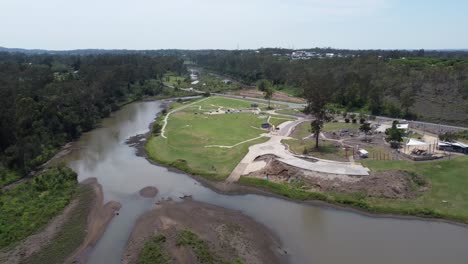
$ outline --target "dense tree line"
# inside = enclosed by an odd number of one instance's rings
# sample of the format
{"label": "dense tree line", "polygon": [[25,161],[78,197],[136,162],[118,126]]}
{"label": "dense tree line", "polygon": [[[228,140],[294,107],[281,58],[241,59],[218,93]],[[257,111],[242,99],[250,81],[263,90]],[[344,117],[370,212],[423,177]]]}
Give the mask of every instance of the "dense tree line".
{"label": "dense tree line", "polygon": [[63,144],[80,136],[82,132],[92,129],[102,117],[106,117],[123,103],[149,95],[158,95],[162,89],[161,78],[168,70],[182,75],[185,70],[182,60],[175,57],[151,57],[140,55],[105,55],[83,56],[34,55],[0,53],[0,174],[5,174],[7,170],[15,170],[25,174],[51,157]]}
{"label": "dense tree line", "polygon": [[[204,67],[239,79],[248,84],[252,84],[264,79],[268,80],[279,89],[286,87],[290,90],[295,88],[299,95],[304,95],[303,84],[310,74],[318,78],[322,75],[331,73],[335,84],[332,102],[344,107],[349,111],[361,110],[376,115],[384,115],[392,117],[402,117],[412,119],[422,119],[464,125],[468,124],[468,59],[446,59],[425,57],[424,51],[419,51],[421,57],[400,57],[403,51],[385,52],[386,57],[381,56],[376,52],[356,57],[315,59],[293,61],[284,56],[273,56],[269,50],[261,52],[245,51],[214,51],[208,54],[192,54],[192,60]],[[417,56],[418,51],[407,54]],[[449,56],[453,53],[441,53]]]}

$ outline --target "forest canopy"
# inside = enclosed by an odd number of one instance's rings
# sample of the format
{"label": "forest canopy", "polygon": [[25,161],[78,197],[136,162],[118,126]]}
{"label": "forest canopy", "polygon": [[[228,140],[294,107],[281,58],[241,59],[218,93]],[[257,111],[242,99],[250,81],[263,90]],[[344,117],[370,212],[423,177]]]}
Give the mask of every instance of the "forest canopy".
{"label": "forest canopy", "polygon": [[[454,54],[447,52],[443,53],[418,51],[413,52],[395,51],[384,51],[345,53],[329,58],[316,58],[301,60],[291,60],[283,50],[262,49],[257,51],[213,51],[209,53],[198,53],[192,54],[191,60],[204,68],[239,79],[247,84],[254,84],[262,80],[269,80],[279,91],[283,90],[298,96],[304,96],[303,83],[311,73],[318,77],[331,72],[335,82],[334,93],[331,103],[338,105],[348,111],[356,111],[369,114],[411,119],[415,119],[459,125],[468,125],[468,59],[462,58],[444,58]],[[431,54],[438,57],[426,57]]]}
{"label": "forest canopy", "polygon": [[129,55],[110,54],[85,56],[45,55],[28,55],[17,53],[0,53],[0,178],[8,177],[12,170],[24,175],[53,156],[59,147],[80,136],[82,132],[92,129],[102,117],[106,117],[124,103],[147,96],[159,95],[162,91],[162,75],[169,71],[179,74],[186,72],[182,59],[170,56],[151,57],[137,54]]}

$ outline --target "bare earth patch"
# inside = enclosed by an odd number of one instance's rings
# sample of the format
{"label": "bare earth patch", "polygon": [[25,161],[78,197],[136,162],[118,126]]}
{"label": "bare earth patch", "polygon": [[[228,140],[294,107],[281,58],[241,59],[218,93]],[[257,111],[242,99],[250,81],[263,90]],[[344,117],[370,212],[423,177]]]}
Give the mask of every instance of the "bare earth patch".
{"label": "bare earth patch", "polygon": [[371,172],[369,176],[346,176],[307,171],[283,163],[270,156],[259,158],[267,161],[267,166],[261,170],[249,174],[248,177],[259,177],[263,178],[268,177],[269,181],[295,183],[300,185],[304,190],[324,192],[350,193],[361,193],[367,196],[389,198],[414,198],[423,192],[428,190],[429,184],[420,176],[404,171],[395,170],[391,171]]}
{"label": "bare earth patch", "polygon": [[177,246],[176,242],[178,234],[183,230],[189,230],[194,233],[201,239],[206,242],[209,248],[213,253],[225,260],[241,259],[246,263],[285,263],[288,259],[282,253],[278,239],[265,227],[239,212],[187,199],[179,203],[168,201],[162,203],[153,210],[145,214],[138,219],[129,239],[122,263],[137,263],[139,254],[145,243],[158,234],[164,235],[166,239],[164,250],[175,263],[199,263],[193,250],[186,247]]}

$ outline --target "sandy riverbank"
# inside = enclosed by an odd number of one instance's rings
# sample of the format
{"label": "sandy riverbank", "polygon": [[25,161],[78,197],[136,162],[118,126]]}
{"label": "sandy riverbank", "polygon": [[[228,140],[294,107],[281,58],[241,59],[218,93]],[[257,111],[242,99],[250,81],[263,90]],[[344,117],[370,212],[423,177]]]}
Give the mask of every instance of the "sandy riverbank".
{"label": "sandy riverbank", "polygon": [[121,204],[117,202],[113,201],[108,202],[105,204],[103,204],[104,198],[102,190],[102,186],[99,184],[95,178],[91,178],[84,181],[82,184],[89,184],[94,189],[95,195],[93,206],[88,216],[87,225],[87,234],[84,241],[78,249],[67,259],[66,263],[86,263],[87,252],[92,248],[101,237],[106,229],[107,226],[120,208]]}
{"label": "sandy riverbank", "polygon": [[189,230],[206,242],[211,252],[225,260],[241,259],[246,263],[287,263],[286,252],[281,249],[279,240],[267,228],[240,212],[187,199],[182,202],[164,201],[153,210],[145,214],[138,219],[130,236],[123,258],[123,263],[137,263],[139,254],[146,242],[152,239],[156,234],[163,234],[167,239],[163,249],[175,263],[198,263],[196,255],[192,249],[176,245],[177,236],[184,230]]}

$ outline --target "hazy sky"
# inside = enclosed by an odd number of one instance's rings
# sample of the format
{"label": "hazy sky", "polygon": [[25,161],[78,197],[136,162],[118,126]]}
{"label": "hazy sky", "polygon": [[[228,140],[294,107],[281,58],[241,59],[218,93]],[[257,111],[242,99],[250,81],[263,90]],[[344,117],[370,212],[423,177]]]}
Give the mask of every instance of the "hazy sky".
{"label": "hazy sky", "polygon": [[54,49],[110,48],[119,49],[158,49],[167,48],[190,49],[215,48],[225,49],[271,47],[297,48],[318,47],[350,48],[417,49],[468,48],[468,1],[464,0],[272,0],[175,0],[169,1],[149,0],[0,0],[0,46],[8,47]]}

